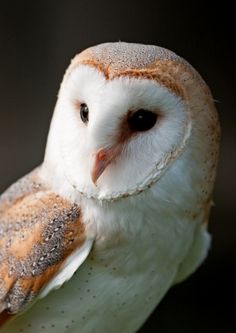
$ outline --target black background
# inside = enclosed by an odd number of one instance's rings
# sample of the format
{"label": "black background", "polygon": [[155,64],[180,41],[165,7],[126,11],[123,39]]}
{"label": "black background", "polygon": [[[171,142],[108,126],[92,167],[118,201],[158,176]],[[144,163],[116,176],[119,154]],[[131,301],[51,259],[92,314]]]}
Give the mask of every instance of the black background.
{"label": "black background", "polygon": [[49,124],[62,75],[74,55],[88,46],[107,41],[125,41],[159,45],[171,49],[188,60],[201,74],[211,88],[219,111],[222,127],[222,141],[221,156],[214,197],[216,205],[212,210],[210,228],[213,238],[213,245],[208,258],[198,272],[182,284],[171,289],[158,308],[140,331],[140,333],[153,332],[164,333],[177,332],[186,333],[235,332],[236,328],[234,324],[235,306],[235,275],[234,270],[236,258],[235,233],[236,235],[235,218],[236,205],[235,196],[235,130],[236,116],[233,80],[235,74],[233,46],[234,26],[233,8],[224,3],[201,1],[129,0],[113,1],[109,0],[89,1],[84,0],[50,1],[0,1],[0,190],[2,191],[11,183],[30,170],[42,161]]}

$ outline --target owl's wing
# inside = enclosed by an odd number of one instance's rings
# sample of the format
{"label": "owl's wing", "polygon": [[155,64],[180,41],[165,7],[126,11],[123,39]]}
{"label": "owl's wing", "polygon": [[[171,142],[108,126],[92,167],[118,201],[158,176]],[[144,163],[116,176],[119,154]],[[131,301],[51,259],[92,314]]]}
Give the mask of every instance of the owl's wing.
{"label": "owl's wing", "polygon": [[38,297],[43,297],[51,290],[60,287],[65,281],[69,280],[88,255],[92,247],[93,239],[87,239],[85,235],[85,227],[82,220],[79,206],[71,203],[53,192],[44,185],[40,183],[37,169],[30,174],[19,181],[8,189],[0,198],[0,323],[6,321],[8,317],[17,313],[23,310],[34,300]]}

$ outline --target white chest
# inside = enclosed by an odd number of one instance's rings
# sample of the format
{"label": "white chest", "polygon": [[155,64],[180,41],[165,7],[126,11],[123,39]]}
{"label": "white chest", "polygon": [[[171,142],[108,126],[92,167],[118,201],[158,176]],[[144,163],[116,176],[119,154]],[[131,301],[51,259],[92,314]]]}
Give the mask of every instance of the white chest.
{"label": "white chest", "polygon": [[[31,309],[11,323],[1,333],[14,332],[32,333],[32,327],[34,333],[78,333],[103,333],[118,332],[131,333],[136,331],[150,314],[172,284],[179,264],[185,254],[191,240],[190,234],[193,228],[188,228],[186,222],[181,223],[165,217],[148,215],[133,211],[122,214],[122,218],[116,218],[114,214],[108,212],[102,216],[98,214],[92,217],[97,219],[97,235],[96,245],[86,261],[79,269],[71,280],[60,289],[52,292],[44,299],[35,304]],[[102,222],[110,218],[109,225],[113,230],[113,235],[106,224]],[[121,232],[125,223],[127,224],[126,235]],[[108,238],[108,234],[113,236]]]}

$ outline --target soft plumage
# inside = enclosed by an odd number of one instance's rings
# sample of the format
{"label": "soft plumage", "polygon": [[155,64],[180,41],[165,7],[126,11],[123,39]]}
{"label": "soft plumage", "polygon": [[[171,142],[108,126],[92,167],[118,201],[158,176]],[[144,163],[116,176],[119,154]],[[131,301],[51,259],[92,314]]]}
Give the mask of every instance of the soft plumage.
{"label": "soft plumage", "polygon": [[62,83],[50,130],[44,162],[40,167],[14,185],[2,195],[0,203],[0,288],[0,321],[5,322],[12,319],[0,332],[79,332],[135,332],[142,324],[172,285],[183,280],[197,268],[206,256],[210,243],[210,237],[206,229],[212,198],[219,144],[219,124],[210,91],[198,73],[184,60],[172,52],[159,47],[124,43],[104,43],[88,49],[74,58],[66,73]]}

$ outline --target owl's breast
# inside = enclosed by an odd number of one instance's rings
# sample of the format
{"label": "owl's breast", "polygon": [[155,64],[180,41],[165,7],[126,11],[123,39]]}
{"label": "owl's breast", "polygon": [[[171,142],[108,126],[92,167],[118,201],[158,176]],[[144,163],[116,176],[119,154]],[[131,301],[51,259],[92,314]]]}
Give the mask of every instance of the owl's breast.
{"label": "owl's breast", "polygon": [[136,210],[132,208],[125,210],[119,212],[110,210],[97,210],[89,209],[89,214],[83,216],[87,227],[87,232],[96,232],[96,238],[94,247],[87,259],[75,274],[71,280],[58,290],[53,291],[45,298],[39,301],[30,309],[7,326],[1,333],[18,332],[21,328],[26,333],[32,333],[32,326],[35,333],[40,333],[44,331],[48,333],[75,333],[79,331],[83,333],[101,332],[106,333],[135,332],[143,323],[163,297],[174,281],[180,263],[185,255],[192,238],[191,233],[194,228],[189,223],[168,217],[166,214]]}

